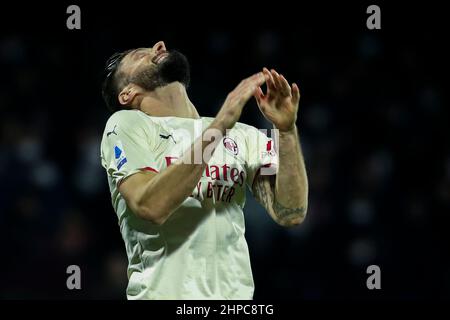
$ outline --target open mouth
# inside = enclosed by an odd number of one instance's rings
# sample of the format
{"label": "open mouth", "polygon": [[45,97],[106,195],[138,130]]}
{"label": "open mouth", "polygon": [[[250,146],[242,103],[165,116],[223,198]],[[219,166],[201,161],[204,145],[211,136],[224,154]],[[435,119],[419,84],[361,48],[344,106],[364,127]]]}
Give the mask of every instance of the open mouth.
{"label": "open mouth", "polygon": [[158,64],[162,62],[169,54],[167,51],[164,51],[160,53],[155,56],[152,60],[153,63]]}

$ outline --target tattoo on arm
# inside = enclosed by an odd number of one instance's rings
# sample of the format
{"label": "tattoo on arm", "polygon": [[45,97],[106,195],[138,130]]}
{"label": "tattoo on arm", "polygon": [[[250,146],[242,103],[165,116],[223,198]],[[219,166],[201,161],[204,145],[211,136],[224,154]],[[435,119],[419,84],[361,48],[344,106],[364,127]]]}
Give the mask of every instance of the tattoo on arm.
{"label": "tattoo on arm", "polygon": [[256,199],[264,208],[268,209],[272,207],[274,196],[272,185],[273,183],[274,185],[274,180],[269,177],[267,178],[269,179],[265,179],[261,176],[257,176],[254,186],[254,194]]}
{"label": "tattoo on arm", "polygon": [[288,208],[284,206],[277,201],[275,200],[273,207],[275,215],[283,222],[288,222],[292,220],[300,218],[304,218],[305,216],[306,211],[304,207],[296,208]]}
{"label": "tattoo on arm", "polygon": [[290,222],[299,218],[304,218],[306,214],[306,210],[305,207],[293,208],[286,207],[280,203],[275,199],[275,176],[258,176],[255,181],[253,189],[253,192],[257,201],[278,221],[282,224]]}

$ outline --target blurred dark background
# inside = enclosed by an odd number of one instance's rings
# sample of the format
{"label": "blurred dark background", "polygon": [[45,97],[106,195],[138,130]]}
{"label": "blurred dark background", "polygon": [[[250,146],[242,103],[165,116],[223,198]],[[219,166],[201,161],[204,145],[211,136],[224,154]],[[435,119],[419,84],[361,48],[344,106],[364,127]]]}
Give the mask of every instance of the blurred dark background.
{"label": "blurred dark background", "polygon": [[[450,119],[444,79],[448,56],[444,50],[448,37],[443,27],[442,8],[431,5],[392,7],[381,3],[381,30],[368,30],[366,9],[369,4],[301,6],[286,3],[256,4],[243,11],[239,1],[211,5],[171,4],[161,8],[154,3],[112,2],[94,7],[84,2],[78,2],[81,8],[81,30],[66,30],[66,4],[2,7],[0,46],[0,272],[0,299],[125,299],[126,255],[99,155],[101,135],[109,114],[101,98],[100,89],[104,63],[112,53],[135,47],[152,46],[157,40],[164,40],[168,49],[175,48],[186,54],[191,63],[192,79],[189,95],[202,116],[214,116],[227,94],[242,79],[266,66],[282,72],[288,80],[299,83],[302,95],[298,123],[310,181],[310,206],[306,222],[298,228],[285,229],[275,224],[249,194],[245,212],[249,244],[256,287],[255,299],[383,299],[450,298],[449,224],[450,220]],[[82,273],[82,291],[66,289],[66,267],[72,264],[80,265]],[[269,128],[253,101],[244,110],[241,121],[262,128]],[[366,268],[373,263],[381,267],[381,291],[371,291],[366,288]]]}

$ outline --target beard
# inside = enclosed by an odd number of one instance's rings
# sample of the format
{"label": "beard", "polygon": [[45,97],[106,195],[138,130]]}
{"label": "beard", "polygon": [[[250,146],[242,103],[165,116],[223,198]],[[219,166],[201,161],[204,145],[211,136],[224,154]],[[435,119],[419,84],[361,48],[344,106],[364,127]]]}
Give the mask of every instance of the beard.
{"label": "beard", "polygon": [[153,65],[149,65],[138,71],[135,75],[131,77],[130,82],[138,85],[144,89],[150,91],[152,91],[160,87],[162,87],[174,82],[181,82],[186,88],[189,86],[190,78],[190,67],[187,58],[182,53],[173,50],[169,52],[168,56],[163,59],[160,63],[155,66]]}

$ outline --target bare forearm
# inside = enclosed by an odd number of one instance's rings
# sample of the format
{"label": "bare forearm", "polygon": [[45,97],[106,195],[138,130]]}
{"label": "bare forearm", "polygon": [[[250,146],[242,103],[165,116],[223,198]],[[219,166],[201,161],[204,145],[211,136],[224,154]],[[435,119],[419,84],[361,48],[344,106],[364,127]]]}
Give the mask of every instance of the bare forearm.
{"label": "bare forearm", "polygon": [[308,201],[308,186],[307,175],[305,165],[296,126],[293,130],[286,132],[280,132],[279,139],[279,167],[275,182],[274,198],[273,209],[275,214],[280,221],[287,224],[298,224],[303,220],[306,214]]}

